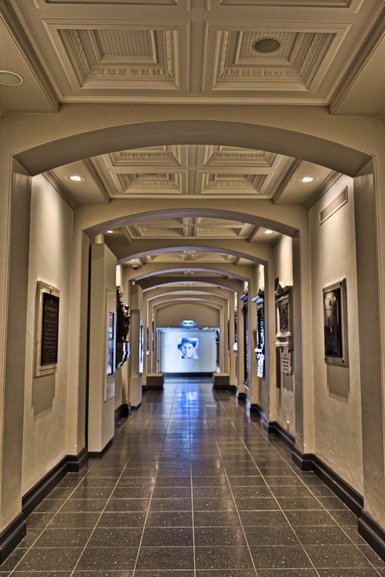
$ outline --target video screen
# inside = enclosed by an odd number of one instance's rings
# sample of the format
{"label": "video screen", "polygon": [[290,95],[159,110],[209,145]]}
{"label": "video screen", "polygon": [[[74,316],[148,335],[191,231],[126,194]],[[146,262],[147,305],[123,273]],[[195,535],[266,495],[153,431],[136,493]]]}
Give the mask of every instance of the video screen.
{"label": "video screen", "polygon": [[197,359],[199,358],[199,339],[192,337],[182,337],[177,345],[177,350],[179,358],[188,360]]}

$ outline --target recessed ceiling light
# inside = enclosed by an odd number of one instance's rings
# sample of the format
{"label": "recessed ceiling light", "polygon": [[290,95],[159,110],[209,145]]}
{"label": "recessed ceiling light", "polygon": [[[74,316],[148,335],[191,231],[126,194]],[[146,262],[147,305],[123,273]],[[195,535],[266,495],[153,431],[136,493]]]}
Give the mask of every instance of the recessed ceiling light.
{"label": "recessed ceiling light", "polygon": [[85,178],[78,175],[72,175],[68,177],[69,179],[70,180],[74,182],[81,182],[85,180]]}
{"label": "recessed ceiling light", "polygon": [[113,234],[114,232],[114,230],[107,230],[106,232],[109,234]]}
{"label": "recessed ceiling light", "polygon": [[277,39],[273,38],[263,38],[254,42],[253,47],[256,52],[262,53],[266,54],[271,53],[278,51],[281,45],[280,43]]}
{"label": "recessed ceiling light", "polygon": [[265,232],[266,236],[267,235],[273,234],[273,231],[270,229],[266,229]]}
{"label": "recessed ceiling light", "polygon": [[304,183],[309,183],[314,181],[316,179],[313,177],[309,176],[305,176],[301,178],[300,177],[300,181]]}
{"label": "recessed ceiling light", "polygon": [[18,74],[14,72],[6,70],[0,70],[0,84],[6,86],[13,87],[21,85],[23,82],[23,78]]}

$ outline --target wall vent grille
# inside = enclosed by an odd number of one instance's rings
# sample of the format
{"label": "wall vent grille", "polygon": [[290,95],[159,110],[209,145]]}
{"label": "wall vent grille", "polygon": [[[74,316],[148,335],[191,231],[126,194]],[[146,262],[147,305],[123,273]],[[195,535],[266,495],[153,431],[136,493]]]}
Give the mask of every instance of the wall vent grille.
{"label": "wall vent grille", "polygon": [[348,187],[346,186],[340,194],[326,207],[320,212],[320,224],[324,223],[324,222],[334,214],[348,202]]}

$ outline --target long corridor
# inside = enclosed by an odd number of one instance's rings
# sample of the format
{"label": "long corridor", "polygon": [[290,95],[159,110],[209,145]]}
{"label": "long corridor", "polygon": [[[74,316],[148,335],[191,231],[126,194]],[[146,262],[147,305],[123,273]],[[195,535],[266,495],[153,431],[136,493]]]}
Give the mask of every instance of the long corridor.
{"label": "long corridor", "polygon": [[249,415],[246,407],[227,391],[214,392],[210,382],[173,380],[166,383],[164,391],[150,391],[145,394],[142,405],[120,426],[113,444],[101,459],[91,459],[87,466],[78,473],[68,474],[29,517],[27,536],[0,568],[0,576],[83,577],[371,577],[385,576],[385,564],[358,535],[356,518],[315,474],[301,472],[291,461],[291,453],[281,441],[267,437],[256,418]]}

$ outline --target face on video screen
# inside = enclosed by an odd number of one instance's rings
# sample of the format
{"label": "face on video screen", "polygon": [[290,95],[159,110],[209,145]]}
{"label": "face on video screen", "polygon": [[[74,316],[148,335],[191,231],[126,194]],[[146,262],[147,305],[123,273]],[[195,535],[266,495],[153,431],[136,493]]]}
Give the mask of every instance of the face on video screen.
{"label": "face on video screen", "polygon": [[189,338],[183,337],[177,347],[179,352],[182,359],[198,359],[198,338]]}

